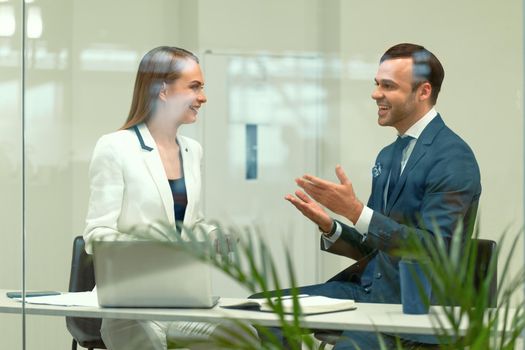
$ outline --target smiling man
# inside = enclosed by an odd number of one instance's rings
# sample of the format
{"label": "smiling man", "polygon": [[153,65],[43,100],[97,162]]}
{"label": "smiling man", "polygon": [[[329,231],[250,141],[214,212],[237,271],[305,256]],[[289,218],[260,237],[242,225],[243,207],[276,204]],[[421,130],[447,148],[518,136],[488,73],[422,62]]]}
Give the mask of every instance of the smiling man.
{"label": "smiling man", "polygon": [[[321,229],[321,248],[329,252],[349,257],[358,261],[326,283],[302,288],[301,293],[353,299],[362,302],[387,303],[401,303],[398,260],[392,253],[411,234],[421,235],[424,231],[434,235],[441,235],[447,242],[459,225],[463,225],[463,234],[469,234],[468,226],[475,218],[481,190],[479,169],[473,152],[463,140],[447,127],[435,107],[445,72],[438,59],[422,46],[411,44],[399,44],[388,49],[382,57],[375,79],[376,87],[371,95],[378,107],[378,125],[394,127],[398,135],[395,142],[385,147],[378,155],[372,170],[373,181],[371,195],[366,205],[356,196],[352,183],[340,166],[335,167],[339,183],[333,183],[308,174],[295,180],[301,189],[285,198]],[[380,349],[376,334],[360,332],[345,332],[341,342],[336,345],[336,349],[354,349],[357,344],[362,349]],[[417,342],[432,342],[434,338],[403,335],[406,345],[413,345]],[[325,212],[324,207],[348,219],[354,226],[334,220]],[[384,340],[389,348],[395,348],[394,338],[384,334]]]}

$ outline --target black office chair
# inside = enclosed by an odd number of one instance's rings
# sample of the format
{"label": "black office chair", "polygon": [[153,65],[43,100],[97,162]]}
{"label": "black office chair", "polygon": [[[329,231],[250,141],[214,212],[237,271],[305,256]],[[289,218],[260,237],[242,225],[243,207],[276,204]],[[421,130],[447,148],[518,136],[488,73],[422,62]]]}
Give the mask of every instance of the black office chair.
{"label": "black office chair", "polygon": [[[477,268],[474,280],[474,285],[478,291],[484,279],[486,278],[491,261],[496,252],[497,245],[495,241],[483,239],[473,239],[473,243],[477,245],[477,251],[476,264]],[[496,260],[495,272],[494,270],[489,288],[489,307],[497,307],[497,262]]]}
{"label": "black office chair", "polygon": [[[85,245],[82,235],[74,238],[69,288],[69,292],[78,292],[91,291],[95,285],[95,280],[92,256],[87,254],[84,249]],[[72,346],[72,350],[76,350],[78,345],[90,350],[95,349],[107,349],[101,338],[100,329],[102,320],[94,318],[66,317],[66,325],[68,330],[73,337]]]}
{"label": "black office chair", "polygon": [[[472,242],[477,246],[476,267],[477,265],[476,273],[474,277],[474,284],[477,290],[481,287],[481,284],[487,275],[491,260],[495,253],[497,245],[495,241],[483,239],[472,239]],[[314,337],[321,342],[318,350],[324,350],[327,345],[335,345],[343,332],[339,330],[321,330],[314,332]],[[497,260],[496,263],[496,267],[489,288],[489,307],[497,307]],[[425,346],[425,349],[429,349],[431,346]]]}

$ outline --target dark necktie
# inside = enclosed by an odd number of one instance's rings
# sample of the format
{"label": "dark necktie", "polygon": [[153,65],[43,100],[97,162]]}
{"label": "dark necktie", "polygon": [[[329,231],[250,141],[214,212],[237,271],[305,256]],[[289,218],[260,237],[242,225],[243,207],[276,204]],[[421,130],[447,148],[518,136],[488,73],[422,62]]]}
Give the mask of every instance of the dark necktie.
{"label": "dark necktie", "polygon": [[409,136],[401,137],[399,135],[394,145],[394,147],[391,164],[390,180],[389,183],[387,201],[389,201],[392,193],[398,182],[401,172],[401,164],[403,151],[407,146],[408,144],[413,138]]}

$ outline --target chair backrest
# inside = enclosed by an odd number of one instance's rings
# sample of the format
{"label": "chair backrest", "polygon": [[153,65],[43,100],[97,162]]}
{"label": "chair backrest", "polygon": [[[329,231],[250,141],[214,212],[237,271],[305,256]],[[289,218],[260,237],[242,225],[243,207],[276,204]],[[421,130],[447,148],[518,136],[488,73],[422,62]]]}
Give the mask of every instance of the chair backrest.
{"label": "chair backrest", "polygon": [[[487,275],[491,260],[497,258],[495,255],[497,245],[495,241],[484,239],[472,239],[473,243],[477,247],[476,266],[476,274],[474,280],[475,286],[478,290]],[[494,273],[492,276],[489,291],[489,307],[496,307],[497,303],[497,260],[496,263],[496,268]]]}
{"label": "chair backrest", "polygon": [[82,236],[78,236],[74,238],[73,246],[73,250],[71,268],[69,287],[69,292],[80,292],[89,291],[93,289],[95,285],[94,269],[92,256],[86,253],[84,240]]}
{"label": "chair backrest", "polygon": [[[95,285],[95,280],[92,256],[86,253],[84,240],[82,236],[78,236],[74,239],[69,287],[69,292],[78,292],[91,291]],[[91,318],[66,317],[66,325],[68,330],[76,341],[83,347],[94,348],[100,348],[105,349],[100,333],[101,319]]]}

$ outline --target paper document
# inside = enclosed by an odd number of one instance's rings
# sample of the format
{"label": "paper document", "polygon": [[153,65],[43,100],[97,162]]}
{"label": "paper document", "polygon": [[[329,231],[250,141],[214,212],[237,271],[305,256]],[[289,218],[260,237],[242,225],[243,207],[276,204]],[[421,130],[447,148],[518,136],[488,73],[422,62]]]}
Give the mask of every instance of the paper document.
{"label": "paper document", "polygon": [[[31,297],[26,297],[26,303],[48,305],[71,306],[99,307],[96,291],[89,291],[87,292],[65,293],[58,295],[43,296]],[[14,298],[15,300],[22,301],[22,298]]]}
{"label": "paper document", "polygon": [[[357,307],[354,300],[346,299],[339,299],[317,296],[299,295],[298,300],[303,314],[307,315],[342,311],[355,309]],[[266,299],[246,299],[244,301],[229,305],[220,305],[224,308],[264,311],[273,311]],[[290,314],[293,313],[293,300],[288,296],[281,297],[283,311]],[[274,303],[276,298],[273,297]]]}

